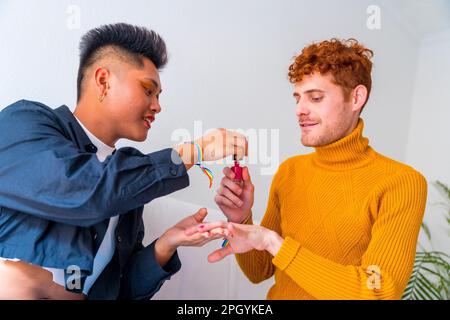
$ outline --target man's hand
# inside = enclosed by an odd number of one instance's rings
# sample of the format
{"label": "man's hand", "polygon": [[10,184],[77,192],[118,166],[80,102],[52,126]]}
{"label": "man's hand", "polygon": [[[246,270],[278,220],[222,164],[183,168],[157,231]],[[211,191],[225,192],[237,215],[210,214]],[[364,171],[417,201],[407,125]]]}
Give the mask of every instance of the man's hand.
{"label": "man's hand", "polygon": [[[194,141],[199,144],[203,154],[203,161],[214,161],[236,154],[238,159],[241,159],[248,154],[248,143],[245,136],[236,132],[221,128],[212,130],[211,132]],[[191,167],[199,160],[199,156],[195,147],[193,144],[185,143],[175,147],[175,148],[183,161],[187,169]]]}
{"label": "man's hand", "polygon": [[221,159],[231,155],[237,155],[237,159],[241,159],[245,156],[247,156],[248,143],[245,136],[236,132],[221,128],[219,129],[215,129],[209,133],[205,135],[196,141],[201,147],[203,152],[204,161],[212,161]]}
{"label": "man's hand", "polygon": [[198,232],[194,234],[188,235],[184,232],[188,229],[198,225],[203,222],[207,214],[206,208],[202,208],[194,214],[180,221],[172,227],[167,230],[155,243],[155,251],[156,257],[160,265],[164,266],[179,246],[202,246],[211,241],[225,237],[229,235],[229,232],[226,227],[226,222],[223,221],[219,222],[210,223],[208,229],[203,232]]}
{"label": "man's hand", "polygon": [[[254,249],[261,251],[266,250],[274,256],[277,254],[284,240],[282,237],[275,232],[269,229],[256,225],[247,225],[232,223],[228,223],[227,227],[230,233],[227,237],[228,243],[226,247],[216,250],[208,256],[208,262],[216,262],[221,260],[230,254],[241,253],[245,253]],[[186,230],[186,235],[192,235],[207,231],[216,227],[217,223],[206,223],[199,226],[192,227]]]}
{"label": "man's hand", "polygon": [[254,185],[252,184],[248,169],[248,167],[244,167],[242,173],[243,183],[239,184],[233,181],[235,174],[229,167],[225,167],[223,171],[225,176],[221,181],[220,186],[217,191],[217,195],[215,197],[215,202],[231,223],[232,222],[240,223],[251,214],[251,210],[254,202]]}

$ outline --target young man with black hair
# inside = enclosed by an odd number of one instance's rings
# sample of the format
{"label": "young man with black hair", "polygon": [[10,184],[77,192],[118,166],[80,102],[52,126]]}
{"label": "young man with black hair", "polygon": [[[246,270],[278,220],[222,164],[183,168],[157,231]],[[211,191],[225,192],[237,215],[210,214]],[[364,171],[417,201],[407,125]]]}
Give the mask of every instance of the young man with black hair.
{"label": "young man with black hair", "polygon": [[80,46],[81,51],[77,85],[77,105],[73,113],[64,105],[54,110],[41,103],[21,100],[0,111],[0,271],[0,299],[149,299],[181,266],[176,250],[178,246],[199,246],[223,236],[227,231],[219,227],[213,231],[191,236],[184,234],[185,229],[202,221],[208,213],[202,209],[178,223],[147,247],[143,246],[144,229],[142,216],[144,204],[190,185],[187,171],[195,162],[216,160],[237,153],[241,158],[246,153],[246,139],[241,135],[220,128],[195,141],[145,155],[131,147],[115,149],[116,142],[123,138],[135,141],[144,141],[153,122],[160,111],[159,96],[162,90],[158,71],[167,63],[166,45],[159,35],[142,27],[120,23],[100,27],[89,31],[82,39]]}

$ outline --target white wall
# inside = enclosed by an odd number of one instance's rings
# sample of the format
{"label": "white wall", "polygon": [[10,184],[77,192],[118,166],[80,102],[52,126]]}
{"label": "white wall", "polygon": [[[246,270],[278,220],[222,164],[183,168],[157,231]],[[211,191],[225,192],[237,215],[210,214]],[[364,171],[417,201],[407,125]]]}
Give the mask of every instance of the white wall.
{"label": "white wall", "polygon": [[[450,186],[450,57],[450,29],[429,36],[421,42],[413,96],[412,110],[406,157],[406,161],[425,175],[429,183],[428,194],[428,202],[424,221],[429,226],[432,236],[432,244],[434,249],[450,253],[450,232],[449,227],[444,218],[446,211],[437,203],[446,201],[433,185],[434,181],[438,180]],[[425,235],[421,234],[420,241],[426,248],[431,249]]]}

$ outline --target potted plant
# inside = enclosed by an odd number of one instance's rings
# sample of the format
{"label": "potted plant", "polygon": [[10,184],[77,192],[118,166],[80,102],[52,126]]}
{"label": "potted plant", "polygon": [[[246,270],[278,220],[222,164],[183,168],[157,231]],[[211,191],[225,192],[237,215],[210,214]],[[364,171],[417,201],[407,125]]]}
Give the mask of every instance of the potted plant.
{"label": "potted plant", "polygon": [[[412,274],[403,295],[403,300],[450,300],[450,257],[446,253],[437,251],[427,251],[419,243],[419,249],[416,255]],[[448,186],[437,180],[434,184],[437,189],[444,195],[445,203],[442,203],[446,210],[446,221],[450,226],[450,190]],[[422,228],[430,242],[431,236],[428,226],[423,223]]]}

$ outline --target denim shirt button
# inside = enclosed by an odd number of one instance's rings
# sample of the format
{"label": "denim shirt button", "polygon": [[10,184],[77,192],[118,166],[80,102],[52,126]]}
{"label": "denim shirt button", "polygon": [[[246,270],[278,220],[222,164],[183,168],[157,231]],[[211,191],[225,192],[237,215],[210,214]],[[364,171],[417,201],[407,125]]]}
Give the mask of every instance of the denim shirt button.
{"label": "denim shirt button", "polygon": [[176,176],[177,174],[177,170],[175,168],[171,167],[170,170],[171,175]]}
{"label": "denim shirt button", "polygon": [[88,152],[95,153],[97,152],[97,148],[91,143],[85,146],[85,147]]}
{"label": "denim shirt button", "polygon": [[122,241],[122,240],[121,236],[117,236],[117,240],[120,244]]}

